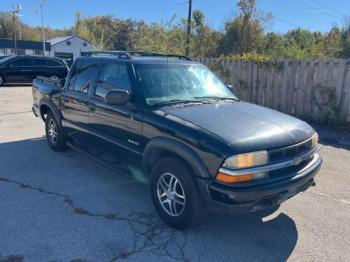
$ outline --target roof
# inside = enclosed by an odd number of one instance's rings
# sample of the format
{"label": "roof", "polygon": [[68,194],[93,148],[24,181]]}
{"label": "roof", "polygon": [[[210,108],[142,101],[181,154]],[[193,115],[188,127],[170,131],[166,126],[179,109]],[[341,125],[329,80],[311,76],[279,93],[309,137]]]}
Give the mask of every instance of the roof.
{"label": "roof", "polygon": [[183,55],[169,54],[150,52],[144,51],[128,50],[130,51],[95,51],[85,52],[83,56],[100,57],[107,57],[117,59],[129,60],[133,61],[133,63],[137,62],[142,63],[166,63],[173,62],[177,63],[192,62],[192,59],[188,57]]}
{"label": "roof", "polygon": [[110,61],[114,61],[116,60],[134,64],[175,64],[188,65],[199,64],[198,62],[191,60],[186,60],[178,59],[171,57],[170,58],[164,57],[134,57],[127,59],[128,58],[124,58],[109,56],[92,56],[90,57],[86,56],[82,56],[77,58],[79,60],[85,59],[88,60]]}
{"label": "roof", "polygon": [[[42,42],[36,41],[18,40],[16,42],[18,50],[19,49],[26,49],[41,50],[43,49],[43,45]],[[11,39],[0,39],[0,48],[14,48],[14,41]],[[49,42],[45,42],[45,47],[46,51],[50,51],[51,49],[51,45]]]}
{"label": "roof", "polygon": [[69,40],[73,38],[79,38],[86,42],[90,43],[92,43],[83,38],[79,36],[74,36],[70,35],[70,36],[57,37],[49,40],[47,41],[51,43],[51,46],[53,46],[62,42],[68,41]]}

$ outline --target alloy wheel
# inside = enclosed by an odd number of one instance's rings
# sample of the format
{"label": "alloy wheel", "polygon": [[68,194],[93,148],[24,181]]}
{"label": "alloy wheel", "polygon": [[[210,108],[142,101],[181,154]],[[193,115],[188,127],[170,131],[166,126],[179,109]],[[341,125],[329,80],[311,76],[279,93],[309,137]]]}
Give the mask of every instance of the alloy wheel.
{"label": "alloy wheel", "polygon": [[51,143],[56,144],[57,142],[58,133],[56,121],[54,119],[50,119],[48,125],[48,132],[49,138],[51,142]]}
{"label": "alloy wheel", "polygon": [[181,183],[173,174],[169,173],[163,173],[159,178],[157,184],[157,193],[158,199],[162,207],[167,214],[171,216],[177,216],[181,215],[185,207],[185,203],[186,199],[183,187]]}

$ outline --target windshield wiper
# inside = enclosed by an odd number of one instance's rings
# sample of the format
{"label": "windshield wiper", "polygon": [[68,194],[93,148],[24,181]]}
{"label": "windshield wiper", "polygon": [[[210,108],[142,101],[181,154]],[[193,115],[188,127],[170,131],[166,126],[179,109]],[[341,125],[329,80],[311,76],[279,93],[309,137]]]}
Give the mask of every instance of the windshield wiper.
{"label": "windshield wiper", "polygon": [[183,104],[196,103],[199,104],[197,103],[202,103],[205,101],[193,100],[185,100],[177,99],[173,99],[171,100],[165,101],[154,104],[154,106],[172,105],[175,104]]}
{"label": "windshield wiper", "polygon": [[210,96],[203,96],[201,97],[193,97],[196,99],[205,99],[220,100],[226,100],[239,101],[239,99],[231,97],[226,97]]}

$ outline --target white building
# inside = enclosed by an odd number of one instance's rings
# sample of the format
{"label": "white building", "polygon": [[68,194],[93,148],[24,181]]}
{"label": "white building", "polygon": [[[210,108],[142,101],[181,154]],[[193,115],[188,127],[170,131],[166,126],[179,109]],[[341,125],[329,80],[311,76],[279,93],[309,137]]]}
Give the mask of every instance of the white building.
{"label": "white building", "polygon": [[54,56],[67,60],[74,61],[77,57],[81,56],[84,52],[87,52],[96,50],[95,46],[93,44],[86,40],[78,36],[67,36],[63,37],[60,37],[54,38],[48,41],[49,43],[50,41],[51,47],[50,56]]}

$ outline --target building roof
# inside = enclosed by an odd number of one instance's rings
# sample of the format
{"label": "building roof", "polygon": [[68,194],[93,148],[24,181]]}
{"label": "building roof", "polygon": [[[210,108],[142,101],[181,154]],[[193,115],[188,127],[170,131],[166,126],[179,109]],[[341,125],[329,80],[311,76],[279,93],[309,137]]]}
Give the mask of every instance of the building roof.
{"label": "building roof", "polygon": [[74,36],[70,35],[70,36],[57,37],[49,40],[47,41],[51,43],[51,46],[53,46],[62,42],[67,41],[71,39],[76,37],[81,39],[86,42],[90,43],[90,42],[83,38],[79,36]]}
{"label": "building roof", "polygon": [[[36,41],[18,40],[16,42],[18,50],[19,49],[26,49],[41,50],[43,49],[43,45],[42,42]],[[0,48],[14,48],[14,41],[11,39],[0,39]],[[49,42],[45,42],[45,47],[46,51],[50,51],[51,49],[51,45]]]}

